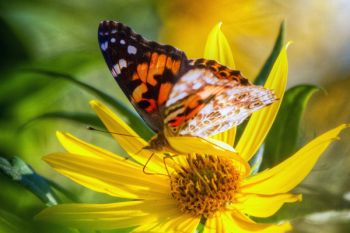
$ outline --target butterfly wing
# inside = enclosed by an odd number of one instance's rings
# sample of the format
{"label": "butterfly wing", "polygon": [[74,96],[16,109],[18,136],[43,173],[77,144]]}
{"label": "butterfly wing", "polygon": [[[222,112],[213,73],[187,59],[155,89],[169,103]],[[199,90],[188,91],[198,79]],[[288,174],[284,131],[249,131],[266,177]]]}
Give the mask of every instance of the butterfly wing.
{"label": "butterfly wing", "polygon": [[107,64],[114,78],[137,111],[145,121],[154,131],[158,132],[163,130],[163,117],[164,105],[168,97],[173,86],[184,71],[187,60],[185,54],[181,51],[169,45],[162,45],[152,41],[148,41],[138,34],[134,32],[128,27],[118,22],[112,21],[104,21],[100,23],[98,31],[98,39],[101,50]]}
{"label": "butterfly wing", "polygon": [[274,102],[276,98],[272,91],[252,84],[237,71],[232,70],[212,60],[199,59],[191,62],[192,68],[180,78],[173,88],[166,104],[165,115],[166,113],[165,124],[169,134],[176,135],[190,135],[204,137],[210,136],[224,131],[239,124],[253,112],[266,106]]}

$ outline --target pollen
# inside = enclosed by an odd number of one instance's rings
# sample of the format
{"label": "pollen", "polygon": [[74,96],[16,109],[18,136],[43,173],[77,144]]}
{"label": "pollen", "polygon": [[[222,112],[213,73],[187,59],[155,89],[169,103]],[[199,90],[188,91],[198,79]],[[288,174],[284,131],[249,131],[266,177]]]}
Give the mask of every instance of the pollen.
{"label": "pollen", "polygon": [[192,156],[188,155],[186,158],[187,165],[183,165],[176,169],[176,171],[170,175],[171,189],[171,195],[176,201],[178,206],[182,212],[195,216],[200,216],[209,217],[214,216],[216,212],[225,210],[227,206],[235,201],[235,195],[239,188],[240,181],[242,176],[240,171],[235,167],[231,160],[225,158],[208,155],[198,155]]}

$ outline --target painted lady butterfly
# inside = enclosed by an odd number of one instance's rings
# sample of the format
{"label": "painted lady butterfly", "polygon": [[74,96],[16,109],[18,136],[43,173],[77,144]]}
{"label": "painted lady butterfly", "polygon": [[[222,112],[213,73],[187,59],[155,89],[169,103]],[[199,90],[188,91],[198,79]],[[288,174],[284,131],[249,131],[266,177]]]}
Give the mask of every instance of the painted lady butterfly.
{"label": "painted lady butterfly", "polygon": [[222,132],[239,124],[253,112],[274,102],[276,98],[273,91],[254,85],[238,71],[229,69],[213,60],[200,59],[192,60],[187,59],[185,53],[171,46],[147,40],[134,32],[128,27],[118,22],[112,21],[102,21],[98,30],[98,38],[100,47],[107,64],[113,76],[134,107],[144,120],[158,135],[150,141],[151,149],[160,150],[169,146],[165,137],[186,135],[206,137]]}

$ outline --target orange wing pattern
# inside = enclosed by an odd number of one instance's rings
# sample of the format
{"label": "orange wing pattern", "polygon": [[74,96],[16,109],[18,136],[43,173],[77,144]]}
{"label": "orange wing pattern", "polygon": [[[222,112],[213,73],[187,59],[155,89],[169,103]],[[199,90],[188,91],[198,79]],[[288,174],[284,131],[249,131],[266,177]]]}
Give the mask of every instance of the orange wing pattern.
{"label": "orange wing pattern", "polygon": [[160,135],[178,135],[209,136],[239,124],[253,112],[275,101],[275,96],[272,91],[253,85],[236,70],[232,70],[212,60],[201,59],[193,60],[188,60],[183,52],[169,45],[162,45],[156,42],[148,41],[125,25],[114,21],[102,21],[99,27],[98,34],[99,43],[102,53],[113,76],[121,88],[140,115],[151,128]]}
{"label": "orange wing pattern", "polygon": [[166,132],[171,135],[188,135],[205,137],[213,135],[226,130],[239,124],[253,112],[274,102],[277,99],[272,91],[252,84],[241,75],[239,71],[234,71],[213,61],[201,59],[191,62],[193,68],[183,75],[174,86],[166,104],[165,117]]}
{"label": "orange wing pattern", "polygon": [[169,45],[162,45],[152,41],[148,41],[134,32],[128,27],[120,23],[113,21],[102,21],[99,27],[98,36],[101,51],[113,76],[121,88],[140,115],[145,121],[155,132],[163,132],[163,107],[168,97],[173,86],[181,75],[182,71],[188,62],[183,52]]}

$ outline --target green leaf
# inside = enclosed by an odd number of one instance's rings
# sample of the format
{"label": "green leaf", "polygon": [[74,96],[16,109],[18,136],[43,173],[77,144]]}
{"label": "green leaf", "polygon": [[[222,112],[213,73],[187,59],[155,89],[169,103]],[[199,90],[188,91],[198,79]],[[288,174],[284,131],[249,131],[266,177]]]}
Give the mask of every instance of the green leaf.
{"label": "green leaf", "polygon": [[[271,70],[280,52],[284,45],[285,24],[284,20],[280,26],[279,33],[276,39],[273,49],[270,54],[260,72],[256,78],[254,82],[254,84],[259,85],[264,85]],[[237,127],[236,140],[234,141],[238,142],[242,134],[243,133],[248,121],[248,119],[247,118],[244,122]]]}
{"label": "green leaf", "polygon": [[[80,203],[79,197],[75,194],[69,190],[68,190],[59,184],[58,184],[54,182],[49,179],[46,179],[46,180],[52,189],[56,192],[63,195],[64,197],[69,199],[70,201],[78,203],[79,201]],[[65,201],[66,200],[62,200],[61,203],[64,203]]]}
{"label": "green leaf", "polygon": [[39,120],[50,119],[62,119],[69,120],[75,122],[84,124],[88,126],[94,126],[100,128],[104,128],[104,126],[99,119],[95,114],[86,113],[82,113],[58,112],[48,112],[50,113],[45,113],[29,120],[18,129],[21,130],[27,126],[31,123],[32,123]]}
{"label": "green leaf", "polygon": [[[30,58],[28,46],[19,37],[11,26],[4,19],[2,14],[0,18],[0,34],[2,35],[2,39],[0,45],[1,56],[0,57],[0,69],[2,73],[10,68],[19,64],[22,62],[27,62]],[[2,74],[2,79],[6,78]]]}
{"label": "green leaf", "polygon": [[278,114],[274,123],[265,141],[265,145],[264,158],[262,166],[262,169],[271,167],[272,166],[283,160],[293,153],[297,148],[298,139],[300,126],[300,122],[308,102],[313,93],[319,90],[316,86],[310,85],[299,85],[290,89],[286,92]]}
{"label": "green leaf", "polygon": [[52,190],[49,184],[46,179],[41,176],[34,171],[28,164],[18,157],[13,157],[10,161],[0,156],[0,172],[6,175],[14,181],[18,182],[35,195],[41,200],[48,206],[56,205],[58,203],[58,199],[56,195]]}
{"label": "green leaf", "polygon": [[265,147],[265,144],[262,144],[254,156],[249,160],[249,164],[251,168],[251,172],[250,175],[255,175],[260,169],[261,164],[262,164]]}
{"label": "green leaf", "polygon": [[126,123],[130,125],[139,135],[147,140],[151,138],[154,134],[151,129],[148,128],[140,117],[136,113],[132,111],[124,104],[115,98],[105,93],[90,85],[80,81],[68,74],[52,71],[40,69],[28,69],[30,71],[44,75],[50,77],[56,78],[60,78],[68,81],[86,90],[96,96],[100,98],[105,102],[109,104],[115,108],[120,115],[126,117]]}
{"label": "green leaf", "polygon": [[22,232],[31,233],[33,232],[29,223],[12,213],[6,211],[2,209],[0,209],[0,232],[9,233],[20,233]]}
{"label": "green leaf", "polygon": [[33,216],[24,216],[16,215],[10,211],[7,211],[3,209],[0,209],[0,232],[3,233],[39,233],[37,232],[44,233],[97,233],[94,231],[84,231],[65,227],[44,222],[34,221],[32,219]]}
{"label": "green leaf", "polygon": [[257,85],[264,85],[265,82],[280,52],[284,45],[285,29],[285,23],[283,20],[280,26],[279,33],[277,37],[272,51],[270,55],[266,61],[260,72],[256,78],[254,82]]}

